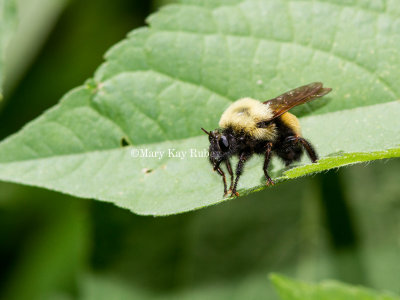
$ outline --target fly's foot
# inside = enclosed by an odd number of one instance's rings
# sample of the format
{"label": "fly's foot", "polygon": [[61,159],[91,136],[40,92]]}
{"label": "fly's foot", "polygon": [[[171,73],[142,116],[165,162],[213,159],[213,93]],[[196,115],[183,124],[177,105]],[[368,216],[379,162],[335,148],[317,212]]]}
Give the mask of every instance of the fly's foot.
{"label": "fly's foot", "polygon": [[226,192],[224,193],[224,197],[226,197],[232,193],[232,189],[231,188]]}
{"label": "fly's foot", "polygon": [[275,183],[271,178],[267,178],[266,185],[267,186],[271,186],[275,185]]}
{"label": "fly's foot", "polygon": [[238,192],[236,191],[232,191],[231,193],[231,197],[235,197],[233,196],[239,197],[240,196]]}

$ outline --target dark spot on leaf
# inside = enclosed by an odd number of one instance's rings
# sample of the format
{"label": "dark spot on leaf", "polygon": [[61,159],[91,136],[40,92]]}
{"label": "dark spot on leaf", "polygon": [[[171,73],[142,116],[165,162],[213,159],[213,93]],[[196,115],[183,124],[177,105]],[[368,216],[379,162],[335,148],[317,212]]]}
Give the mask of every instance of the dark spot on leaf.
{"label": "dark spot on leaf", "polygon": [[123,136],[120,142],[121,146],[124,147],[131,145],[130,144],[128,140],[124,137]]}
{"label": "dark spot on leaf", "polygon": [[148,174],[154,171],[152,169],[144,168],[142,170],[143,173]]}

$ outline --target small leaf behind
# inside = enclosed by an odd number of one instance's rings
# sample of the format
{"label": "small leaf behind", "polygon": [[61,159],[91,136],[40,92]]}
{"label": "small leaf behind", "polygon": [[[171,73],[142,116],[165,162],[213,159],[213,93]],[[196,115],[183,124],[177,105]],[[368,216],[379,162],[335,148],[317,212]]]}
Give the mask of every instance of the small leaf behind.
{"label": "small leaf behind", "polygon": [[309,283],[293,280],[278,274],[271,274],[270,278],[274,285],[279,295],[282,300],[339,300],[399,300],[400,297],[390,293],[379,292],[359,286],[353,286],[335,281],[324,281],[318,284]]}

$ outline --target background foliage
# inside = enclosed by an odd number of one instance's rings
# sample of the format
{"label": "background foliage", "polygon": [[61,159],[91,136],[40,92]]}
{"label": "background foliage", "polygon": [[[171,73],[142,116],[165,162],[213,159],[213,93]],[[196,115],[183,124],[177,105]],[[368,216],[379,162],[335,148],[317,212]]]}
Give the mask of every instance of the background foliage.
{"label": "background foliage", "polygon": [[[286,183],[275,188],[200,211],[164,218],[139,217],[108,204],[82,200],[48,191],[0,182],[0,297],[11,299],[79,298],[84,299],[166,298],[255,299],[273,299],[277,297],[268,279],[269,272],[279,272],[304,280],[317,280],[331,278],[346,282],[399,293],[398,276],[400,269],[400,246],[398,235],[400,228],[400,215],[398,177],[399,161],[394,159],[326,173]],[[30,66],[27,60],[26,72],[14,89],[10,89],[0,115],[0,137],[4,138],[54,104],[68,90],[82,83],[102,61],[102,54],[134,27],[143,24],[144,19],[158,4],[141,1],[98,1],[87,0],[69,2],[64,9],[41,50]]]}

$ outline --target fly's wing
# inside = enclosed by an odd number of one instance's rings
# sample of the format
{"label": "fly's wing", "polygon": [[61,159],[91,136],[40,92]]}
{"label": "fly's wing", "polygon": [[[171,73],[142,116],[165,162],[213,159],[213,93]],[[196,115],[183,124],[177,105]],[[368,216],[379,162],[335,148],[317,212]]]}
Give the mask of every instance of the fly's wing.
{"label": "fly's wing", "polygon": [[268,106],[273,112],[273,119],[278,117],[292,108],[301,104],[303,104],[312,100],[323,96],[330,92],[332,88],[324,88],[322,82],[315,82],[297,88],[283,94],[277,97],[264,102],[262,103],[270,105]]}

